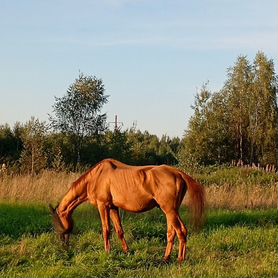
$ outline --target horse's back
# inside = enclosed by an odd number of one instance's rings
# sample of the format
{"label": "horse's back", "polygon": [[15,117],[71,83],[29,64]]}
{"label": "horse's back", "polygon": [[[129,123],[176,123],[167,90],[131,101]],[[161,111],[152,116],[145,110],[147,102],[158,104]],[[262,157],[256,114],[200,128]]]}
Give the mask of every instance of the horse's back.
{"label": "horse's back", "polygon": [[114,168],[111,172],[111,181],[110,188],[113,201],[116,205],[128,210],[135,211],[141,211],[150,209],[156,206],[168,207],[175,208],[179,207],[186,190],[186,186],[181,176],[179,171],[175,168],[166,165],[154,166],[132,166],[119,164],[120,167]]}

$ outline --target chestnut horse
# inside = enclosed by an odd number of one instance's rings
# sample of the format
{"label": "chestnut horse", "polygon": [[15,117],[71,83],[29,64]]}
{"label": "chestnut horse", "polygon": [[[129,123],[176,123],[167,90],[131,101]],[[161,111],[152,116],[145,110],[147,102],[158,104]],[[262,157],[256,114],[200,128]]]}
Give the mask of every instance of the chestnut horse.
{"label": "chestnut horse", "polygon": [[180,217],[178,211],[187,190],[189,194],[193,217],[196,223],[201,220],[204,210],[204,192],[203,187],[186,174],[176,168],[165,165],[155,166],[131,166],[112,159],[105,159],[94,166],[73,183],[60,203],[55,209],[50,204],[50,210],[53,217],[55,229],[64,243],[68,244],[69,239],[69,235],[73,228],[73,222],[71,216],[75,208],[82,203],[87,200],[98,209],[100,216],[102,225],[104,244],[106,252],[110,252],[110,218],[112,221],[116,232],[122,244],[123,251],[128,252],[128,246],[125,239],[118,208],[128,211],[139,213],[158,207],[165,213],[167,221],[167,246],[165,251],[164,260],[168,261],[172,252],[175,236],[177,235],[179,242],[179,248],[178,259],[180,263],[185,260],[186,252],[187,229]]}

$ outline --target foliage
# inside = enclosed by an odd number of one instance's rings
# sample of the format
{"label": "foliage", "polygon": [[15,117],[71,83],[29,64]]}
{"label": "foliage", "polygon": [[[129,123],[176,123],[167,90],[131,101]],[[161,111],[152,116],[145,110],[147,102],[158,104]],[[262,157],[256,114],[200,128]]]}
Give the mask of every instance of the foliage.
{"label": "foliage", "polygon": [[[165,135],[160,138],[147,132],[142,132],[138,130],[129,129],[122,131],[107,131],[97,136],[86,136],[83,141],[80,151],[80,159],[79,168],[83,170],[95,164],[105,158],[111,157],[127,163],[136,164],[152,164],[156,165],[161,164],[176,164],[178,161],[176,156],[180,146],[180,139],[176,137],[172,138]],[[0,162],[8,164],[8,168],[12,171],[12,165],[20,161],[24,171],[31,172],[32,166],[32,149],[35,160],[34,163],[36,164],[34,173],[39,172],[42,167],[57,171],[66,170],[76,171],[76,159],[72,141],[66,134],[54,132],[46,132],[46,126],[44,131],[39,131],[39,125],[46,125],[34,119],[20,126],[20,135],[16,135],[7,125],[0,130],[0,144],[1,158]],[[36,136],[32,137],[30,134],[30,125],[32,125]],[[40,159],[36,156],[40,153]],[[39,161],[43,162],[39,167]],[[18,172],[16,168],[12,172]],[[24,159],[27,163],[23,163]]]}
{"label": "foliage", "polygon": [[[222,89],[216,92],[211,92],[208,87],[208,83],[204,84],[196,95],[193,107],[194,113],[189,122],[183,138],[174,138],[164,135],[160,138],[146,131],[135,130],[134,128],[123,130],[118,129],[111,131],[107,130],[106,114],[101,112],[103,106],[108,100],[102,80],[95,77],[82,74],[69,87],[64,97],[56,98],[53,107],[53,114],[50,118],[52,128],[51,132],[39,131],[40,123],[36,123],[34,119],[25,124],[18,123],[12,128],[7,125],[0,126],[0,164],[6,163],[9,172],[18,172],[21,164],[21,170],[36,173],[45,168],[59,170],[79,171],[93,165],[103,159],[110,157],[132,164],[160,164],[179,165],[184,168],[193,171],[205,165],[231,165],[235,160],[247,164],[273,165],[278,166],[278,119],[277,96],[277,78],[275,74],[273,61],[267,58],[264,53],[258,52],[253,62],[249,62],[246,56],[239,56],[234,65],[228,69],[227,78]],[[32,121],[38,135],[28,137],[28,126]]]}
{"label": "foliage", "polygon": [[104,86],[102,80],[98,79],[94,76],[87,76],[80,74],[73,84],[68,89],[66,95],[60,98],[56,97],[53,107],[54,117],[50,115],[50,120],[54,129],[66,134],[71,139],[77,159],[75,163],[80,163],[80,151],[85,138],[88,136],[97,135],[105,130],[106,114],[101,114],[100,112],[103,105],[107,102],[108,96],[104,94]]}
{"label": "foliage", "polygon": [[21,137],[23,144],[23,149],[20,156],[19,163],[20,161],[22,171],[29,173],[33,175],[39,172],[46,166],[47,162],[47,158],[45,152],[45,148],[44,143],[45,145],[46,129],[46,125],[44,122],[40,122],[38,119],[32,118],[23,127]]}
{"label": "foliage", "polygon": [[107,155],[110,157],[115,158],[121,161],[128,163],[131,161],[131,145],[129,141],[128,143],[128,133],[127,131],[121,132],[121,131],[117,129],[113,131],[115,132],[109,131],[107,132],[105,137],[105,141],[107,148]]}
{"label": "foliage", "polygon": [[251,154],[250,152],[251,159],[257,156],[257,160],[264,164],[277,164],[278,156],[278,124],[277,91],[277,78],[274,71],[274,64],[272,60],[268,60],[262,52],[259,52],[255,58],[254,65],[254,91],[255,97],[251,100],[251,104],[250,123],[248,131],[251,143]]}
{"label": "foliage", "polygon": [[196,167],[196,165],[205,165],[229,163],[235,160],[239,160],[245,163],[259,163],[263,165],[272,164],[277,166],[278,162],[278,120],[277,97],[277,80],[275,74],[273,61],[268,59],[262,52],[258,52],[255,58],[253,65],[251,65],[245,56],[239,56],[234,66],[228,70],[228,76],[224,86],[219,92],[211,93],[208,89],[207,84],[204,84],[200,91],[196,96],[195,103],[193,107],[194,113],[189,122],[188,128],[183,139],[183,145],[179,155],[181,163],[186,166]]}
{"label": "foliage", "polygon": [[131,150],[131,164],[137,164],[141,165],[150,164],[156,165],[161,164],[167,164],[172,165],[177,163],[176,155],[180,144],[180,139],[176,137],[172,138],[168,137],[170,136],[163,135],[160,140],[156,135],[150,134],[148,131],[142,132],[139,130],[130,129],[128,132],[127,141],[130,146]]}
{"label": "foliage", "polygon": [[4,163],[8,164],[13,163],[17,160],[19,159],[21,151],[22,151],[22,141],[21,136],[22,128],[20,124],[18,123],[17,122],[12,130],[8,124],[2,125],[0,127],[0,164]]}

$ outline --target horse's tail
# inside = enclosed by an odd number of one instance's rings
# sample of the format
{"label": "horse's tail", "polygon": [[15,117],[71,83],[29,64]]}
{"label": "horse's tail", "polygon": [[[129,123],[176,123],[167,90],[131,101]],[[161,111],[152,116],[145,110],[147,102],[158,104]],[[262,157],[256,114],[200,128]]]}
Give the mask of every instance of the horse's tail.
{"label": "horse's tail", "polygon": [[204,221],[205,203],[205,192],[204,187],[188,175],[184,173],[183,172],[182,176],[185,181],[187,188],[187,189],[189,196],[188,201],[189,207],[191,214],[191,219],[192,223],[195,228],[200,228]]}

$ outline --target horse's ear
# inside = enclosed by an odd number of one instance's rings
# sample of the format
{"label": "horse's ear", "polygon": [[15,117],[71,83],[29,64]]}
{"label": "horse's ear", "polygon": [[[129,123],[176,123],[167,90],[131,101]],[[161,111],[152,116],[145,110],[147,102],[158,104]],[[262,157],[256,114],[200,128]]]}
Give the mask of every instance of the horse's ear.
{"label": "horse's ear", "polygon": [[52,215],[56,214],[55,213],[55,210],[57,209],[53,208],[51,204],[49,204],[49,208]]}

